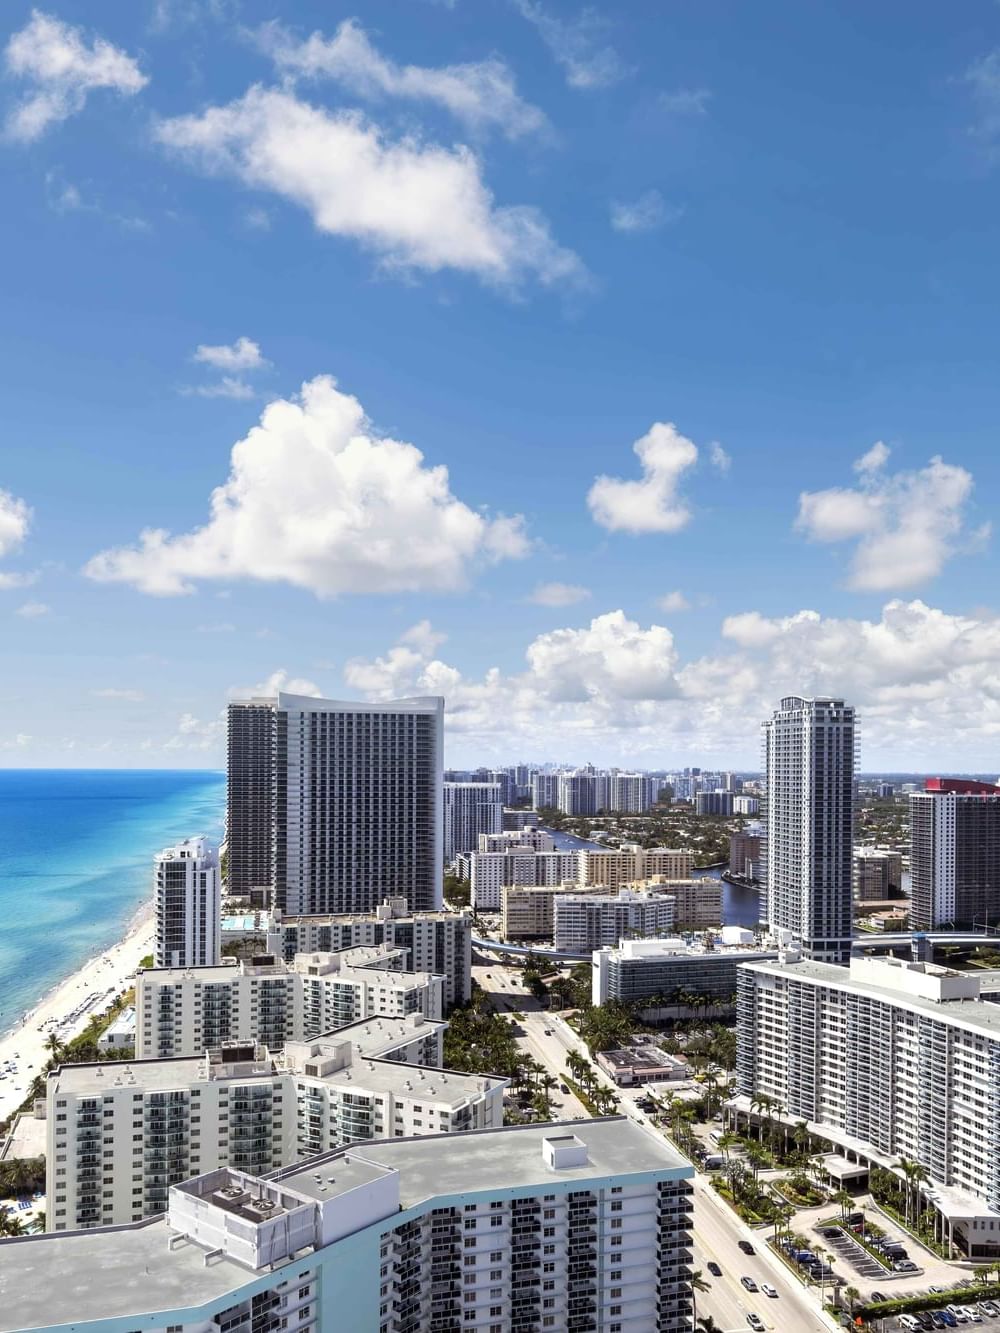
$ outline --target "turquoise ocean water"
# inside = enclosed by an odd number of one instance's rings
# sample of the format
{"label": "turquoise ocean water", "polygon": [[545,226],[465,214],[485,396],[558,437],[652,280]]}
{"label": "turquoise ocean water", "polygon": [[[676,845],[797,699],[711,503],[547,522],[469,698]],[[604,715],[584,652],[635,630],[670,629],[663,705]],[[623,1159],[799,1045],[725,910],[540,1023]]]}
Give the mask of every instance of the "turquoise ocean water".
{"label": "turquoise ocean water", "polygon": [[5,1030],[48,991],[86,961],[120,939],[134,914],[151,892],[152,858],[156,851],[182,837],[202,833],[217,843],[222,834],[225,793],[225,775],[215,771],[0,770],[0,1031]]}

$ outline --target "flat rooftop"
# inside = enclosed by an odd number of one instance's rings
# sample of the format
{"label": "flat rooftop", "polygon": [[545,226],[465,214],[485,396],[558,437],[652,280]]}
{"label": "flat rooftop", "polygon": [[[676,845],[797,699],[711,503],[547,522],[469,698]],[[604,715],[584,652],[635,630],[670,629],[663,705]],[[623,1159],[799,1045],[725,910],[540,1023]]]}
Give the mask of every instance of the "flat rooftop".
{"label": "flat rooftop", "polygon": [[[757,962],[745,964],[749,969],[829,986],[898,1005],[940,1020],[956,1023],[995,1039],[1000,1039],[1000,1005],[977,999],[952,999],[934,1000],[907,991],[860,980],[844,967],[812,960],[803,960],[795,962]],[[923,965],[928,976],[942,972],[968,978],[979,974],[965,972],[957,973],[937,965]]]}
{"label": "flat rooftop", "polygon": [[350,1040],[364,1056],[376,1058],[385,1053],[399,1048],[402,1044],[434,1036],[438,1032],[443,1033],[449,1026],[447,1021],[425,1019],[422,1023],[414,1024],[411,1018],[396,1018],[379,1015],[364,1020],[360,1020],[313,1039],[317,1042]]}
{"label": "flat rooftop", "polygon": [[206,1267],[204,1249],[190,1242],[178,1242],[171,1251],[166,1245],[170,1234],[165,1218],[133,1227],[117,1229],[98,1229],[28,1238],[0,1240],[0,1333],[61,1325],[76,1325],[133,1316],[139,1323],[148,1312],[201,1305],[244,1286],[253,1275],[243,1266],[221,1255]]}
{"label": "flat rooftop", "polygon": [[[693,1169],[681,1155],[657,1135],[625,1116],[466,1132],[459,1136],[438,1135],[402,1140],[368,1141],[310,1164],[275,1173],[284,1185],[308,1193],[318,1171],[326,1184],[328,1175],[338,1176],[337,1162],[344,1157],[362,1156],[371,1165],[400,1172],[400,1203],[405,1209],[437,1196],[552,1185],[556,1181],[582,1180],[596,1176],[626,1176],[654,1171],[677,1171],[680,1176],[693,1175]],[[542,1156],[542,1141],[556,1136],[575,1134],[587,1148],[587,1162],[553,1171],[546,1166]]]}
{"label": "flat rooftop", "polygon": [[116,1088],[128,1086],[143,1090],[169,1090],[181,1084],[193,1083],[205,1077],[205,1056],[161,1059],[115,1061],[61,1066],[49,1075],[47,1088],[56,1093],[78,1096],[99,1096]]}

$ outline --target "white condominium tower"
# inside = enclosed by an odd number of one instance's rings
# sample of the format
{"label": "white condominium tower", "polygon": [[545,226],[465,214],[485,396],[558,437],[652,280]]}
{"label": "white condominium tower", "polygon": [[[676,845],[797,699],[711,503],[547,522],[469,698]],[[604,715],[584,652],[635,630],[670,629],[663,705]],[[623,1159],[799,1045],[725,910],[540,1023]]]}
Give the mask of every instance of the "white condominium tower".
{"label": "white condominium tower", "polygon": [[444,786],[444,863],[451,866],[457,854],[477,851],[480,835],[496,835],[502,832],[503,806],[500,783],[446,782]]}
{"label": "white condominium tower", "polygon": [[849,969],[813,961],[795,961],[793,952],[786,961],[754,962],[737,968],[737,1098],[728,1105],[740,1118],[755,1116],[756,1096],[773,1097],[785,1125],[806,1121],[811,1134],[826,1139],[855,1165],[895,1168],[902,1156],[923,1166],[928,1177],[923,1193],[937,1215],[938,1236],[952,1239],[969,1259],[996,1260],[1000,1255],[1000,1158],[995,1147],[1000,1119],[1000,1005],[981,999],[981,977],[939,966],[890,958],[853,958]]}
{"label": "white condominium tower", "polygon": [[852,930],[852,871],[855,741],[855,710],[841,699],[785,697],[771,719],[763,724],[766,785],[766,843],[768,923],[773,931],[787,931],[799,943],[804,957],[843,964],[849,959]]}
{"label": "white condominium tower", "polygon": [[270,1333],[275,1330],[357,1333],[583,1333],[686,1333],[692,1327],[689,1164],[658,1135],[625,1118],[510,1127],[354,1144],[270,1175],[224,1166],[168,1188],[167,1216],[114,1229],[73,1231],[6,1241],[0,1247],[0,1328],[24,1330],[44,1324],[49,1333],[92,1330]]}
{"label": "white condominium tower", "polygon": [[221,897],[217,853],[203,837],[193,837],[162,851],[155,857],[154,886],[155,930],[154,961],[157,967],[215,966],[221,959]]}
{"label": "white condominium tower", "polygon": [[[411,911],[433,910],[441,906],[443,858],[443,699],[436,697],[402,699],[379,703],[342,702],[285,693],[229,707],[229,805],[228,809],[229,889],[259,901],[272,896],[275,906],[290,915],[371,911],[386,897],[404,897]],[[253,893],[266,854],[271,860],[265,890]]]}

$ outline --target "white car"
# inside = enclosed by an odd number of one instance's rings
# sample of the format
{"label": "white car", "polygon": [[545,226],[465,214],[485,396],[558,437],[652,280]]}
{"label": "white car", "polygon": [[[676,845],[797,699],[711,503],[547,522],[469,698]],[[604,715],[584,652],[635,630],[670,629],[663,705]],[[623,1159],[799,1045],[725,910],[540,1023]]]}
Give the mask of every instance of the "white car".
{"label": "white car", "polygon": [[760,1291],[770,1298],[778,1298],[778,1293],[774,1286],[766,1282],[762,1282],[760,1285]]}
{"label": "white car", "polygon": [[967,1321],[974,1323],[979,1323],[983,1322],[982,1316],[976,1308],[969,1306],[963,1306],[961,1311],[965,1314]]}

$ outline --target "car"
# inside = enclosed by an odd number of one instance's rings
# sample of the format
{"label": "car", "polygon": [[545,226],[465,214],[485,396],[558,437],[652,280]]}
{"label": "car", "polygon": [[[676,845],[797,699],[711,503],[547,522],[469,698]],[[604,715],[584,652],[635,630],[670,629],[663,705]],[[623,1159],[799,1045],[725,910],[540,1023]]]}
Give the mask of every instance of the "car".
{"label": "car", "polygon": [[947,1309],[936,1311],[938,1316],[944,1323],[948,1327],[954,1327],[958,1324],[955,1316],[951,1314]]}
{"label": "car", "polygon": [[914,1272],[918,1271],[918,1265],[909,1259],[893,1261],[893,1271],[902,1273],[909,1272]]}
{"label": "car", "polygon": [[978,1302],[978,1307],[981,1312],[991,1317],[994,1317],[1000,1314],[1000,1307],[992,1301],[987,1300]]}
{"label": "car", "polygon": [[753,1255],[755,1252],[753,1246],[746,1240],[741,1239],[738,1243],[740,1251],[748,1255]]}
{"label": "car", "polygon": [[828,1239],[838,1239],[842,1234],[842,1230],[838,1227],[830,1227],[822,1229],[820,1233],[823,1238]]}
{"label": "car", "polygon": [[551,1036],[553,1031],[549,1028],[545,1028],[547,1029],[544,1029],[544,1035],[547,1036]]}
{"label": "car", "polygon": [[943,1328],[948,1326],[946,1321],[942,1314],[937,1311],[931,1311],[930,1315],[932,1322],[934,1328]]}
{"label": "car", "polygon": [[918,1320],[912,1315],[908,1314],[904,1314],[899,1317],[899,1327],[909,1330],[919,1330],[920,1326]]}
{"label": "car", "polygon": [[757,1284],[753,1278],[746,1275],[741,1277],[741,1282],[744,1288],[749,1292],[757,1292],[758,1288]]}
{"label": "car", "polygon": [[938,1294],[943,1292],[947,1289],[939,1285],[932,1284],[928,1289],[930,1293]]}
{"label": "car", "polygon": [[778,1293],[774,1286],[767,1282],[762,1282],[760,1285],[760,1290],[768,1297],[774,1299],[778,1298]]}
{"label": "car", "polygon": [[754,1312],[747,1314],[747,1323],[749,1327],[757,1333],[765,1333],[766,1326],[760,1316]]}
{"label": "car", "polygon": [[971,1306],[963,1306],[962,1309],[968,1321],[974,1323],[982,1323],[982,1316],[976,1308]]}
{"label": "car", "polygon": [[870,1298],[871,1302],[875,1303],[887,1301],[892,1298],[886,1294],[880,1291],[872,1291]]}
{"label": "car", "polygon": [[569,1093],[570,1090],[568,1086],[565,1082],[560,1082],[560,1091],[565,1094]]}
{"label": "car", "polygon": [[708,1261],[707,1266],[708,1270],[713,1276],[718,1277],[722,1276],[722,1267],[715,1261]]}
{"label": "car", "polygon": [[956,1304],[949,1304],[946,1309],[958,1323],[967,1323],[968,1319],[962,1307]]}
{"label": "car", "polygon": [[933,1316],[928,1312],[917,1312],[915,1316],[922,1330],[932,1329],[934,1326]]}

